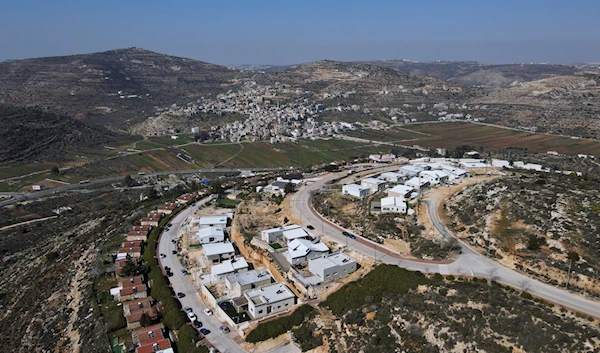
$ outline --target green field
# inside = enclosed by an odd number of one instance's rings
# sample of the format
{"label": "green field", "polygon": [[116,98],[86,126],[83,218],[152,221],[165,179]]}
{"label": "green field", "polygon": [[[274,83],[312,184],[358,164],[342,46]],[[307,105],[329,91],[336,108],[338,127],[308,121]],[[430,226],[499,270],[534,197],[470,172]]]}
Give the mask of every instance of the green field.
{"label": "green field", "polygon": [[409,140],[426,137],[423,133],[420,133],[403,129],[392,128],[387,130],[361,129],[359,130],[352,130],[345,132],[345,135],[375,141],[380,141],[387,142]]}

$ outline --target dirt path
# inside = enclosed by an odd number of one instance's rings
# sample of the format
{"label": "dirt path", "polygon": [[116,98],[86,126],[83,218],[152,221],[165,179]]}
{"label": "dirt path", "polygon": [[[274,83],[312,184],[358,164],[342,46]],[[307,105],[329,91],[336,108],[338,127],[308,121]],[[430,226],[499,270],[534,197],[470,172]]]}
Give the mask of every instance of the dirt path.
{"label": "dirt path", "polygon": [[31,220],[14,224],[0,228],[0,231],[6,230],[23,225],[33,223],[51,219],[56,218],[59,216],[49,216],[51,217],[47,217]]}

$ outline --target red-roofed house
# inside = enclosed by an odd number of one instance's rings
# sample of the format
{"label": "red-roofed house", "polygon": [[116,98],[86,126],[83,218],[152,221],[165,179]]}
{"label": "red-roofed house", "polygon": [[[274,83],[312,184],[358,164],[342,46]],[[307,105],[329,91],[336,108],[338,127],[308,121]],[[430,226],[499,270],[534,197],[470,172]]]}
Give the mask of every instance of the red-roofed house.
{"label": "red-roofed house", "polygon": [[119,259],[124,258],[128,255],[132,258],[137,258],[141,257],[142,252],[141,247],[125,247],[118,250],[117,258]]}
{"label": "red-roofed house", "polygon": [[127,321],[127,329],[134,329],[140,327],[140,321],[144,313],[149,316],[147,317],[154,318],[157,316],[157,312],[156,307],[152,305],[153,300],[151,296],[134,300],[128,301],[123,303],[123,311]]}
{"label": "red-roofed house", "polygon": [[150,344],[139,347],[136,349],[136,353],[169,353],[174,352],[168,339],[164,339]]}
{"label": "red-roofed house", "polygon": [[160,221],[160,218],[158,217],[153,217],[155,218],[149,217],[145,217],[141,219],[141,225],[144,226],[158,226]]}
{"label": "red-roofed house", "polygon": [[132,231],[147,232],[151,231],[151,228],[153,227],[147,226],[133,226]]}
{"label": "red-roofed house", "polygon": [[122,288],[119,292],[120,301],[128,301],[147,297],[147,287],[144,283],[140,285],[137,285],[125,287]]}
{"label": "red-roofed house", "polygon": [[137,241],[135,240],[143,241],[147,241],[148,233],[150,232],[146,231],[131,231],[129,232],[128,232],[126,240],[129,241]]}
{"label": "red-roofed house", "polygon": [[159,323],[154,325],[137,329],[132,332],[132,339],[134,344],[138,346],[142,346],[156,342],[164,339],[164,325],[161,323]]}
{"label": "red-roofed house", "polygon": [[172,202],[168,202],[164,205],[158,208],[157,211],[158,213],[171,214],[179,205],[176,203]]}
{"label": "red-roofed house", "polygon": [[196,195],[192,193],[187,193],[180,196],[176,199],[176,202],[180,204],[185,204],[195,199]]}

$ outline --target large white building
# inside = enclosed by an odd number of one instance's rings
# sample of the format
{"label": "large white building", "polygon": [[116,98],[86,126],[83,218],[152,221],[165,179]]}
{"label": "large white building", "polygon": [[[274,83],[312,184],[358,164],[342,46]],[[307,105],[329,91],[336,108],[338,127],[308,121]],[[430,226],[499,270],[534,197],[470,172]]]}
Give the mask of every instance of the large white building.
{"label": "large white building", "polygon": [[399,168],[399,174],[400,174],[406,177],[411,178],[419,175],[419,174],[422,170],[421,168],[411,165],[404,165]]}
{"label": "large white building", "polygon": [[242,296],[245,291],[262,287],[271,284],[272,278],[268,272],[253,270],[229,275],[225,277],[225,284],[230,298],[234,298]]}
{"label": "large white building", "polygon": [[429,181],[424,178],[417,177],[413,177],[405,182],[404,184],[407,186],[412,187],[417,190],[419,190],[422,188],[429,186]]}
{"label": "large white building", "polygon": [[357,270],[357,262],[341,253],[337,253],[315,258],[309,259],[308,266],[309,271],[320,278],[323,282],[339,278],[340,278]]}
{"label": "large white building", "polygon": [[223,242],[225,239],[223,228],[214,226],[207,227],[201,228],[196,232],[196,238],[203,244],[221,242]]}
{"label": "large white building", "polygon": [[295,239],[306,239],[311,237],[301,226],[297,225],[288,225],[261,231],[261,240],[268,243],[272,243],[281,240],[285,240],[285,243],[288,244]]}
{"label": "large white building", "polygon": [[244,294],[248,301],[248,311],[251,317],[255,319],[292,308],[296,303],[296,297],[286,285],[282,283],[276,283],[271,285],[262,287],[261,288],[247,291]]}
{"label": "large white building", "polygon": [[234,257],[235,251],[233,246],[231,242],[224,242],[226,243],[221,243],[207,244],[203,245],[203,250],[208,262],[213,263],[219,263],[226,259],[230,259]]}
{"label": "large white building", "polygon": [[407,204],[403,198],[397,197],[386,197],[381,199],[381,213],[406,213],[408,209]]}
{"label": "large white building", "polygon": [[363,198],[371,194],[371,189],[366,187],[361,186],[356,184],[348,184],[342,186],[342,194],[345,195],[353,196],[359,198]]}
{"label": "large white building", "polygon": [[300,264],[306,262],[310,258],[321,256],[329,252],[327,245],[321,242],[315,243],[305,239],[295,239],[288,244],[288,250],[284,254],[285,257],[290,264],[295,265]]}
{"label": "large white building", "polygon": [[371,192],[374,193],[378,191],[382,188],[384,187],[386,182],[382,180],[374,178],[366,178],[361,181],[361,186],[371,189]]}

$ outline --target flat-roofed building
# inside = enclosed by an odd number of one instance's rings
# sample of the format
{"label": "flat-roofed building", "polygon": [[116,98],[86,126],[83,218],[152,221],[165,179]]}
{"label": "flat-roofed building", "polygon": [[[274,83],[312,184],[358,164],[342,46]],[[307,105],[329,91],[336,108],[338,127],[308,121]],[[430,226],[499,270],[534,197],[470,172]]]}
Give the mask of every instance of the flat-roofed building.
{"label": "flat-roofed building", "polygon": [[265,230],[261,231],[261,240],[268,243],[272,243],[281,240],[285,240],[286,245],[294,239],[306,239],[311,236],[300,226],[294,224]]}
{"label": "flat-roofed building", "polygon": [[262,271],[250,270],[250,271],[232,274],[225,277],[225,285],[228,291],[230,297],[237,297],[242,296],[245,291],[262,287],[272,283],[272,278],[267,271]]}
{"label": "flat-roofed building", "polygon": [[222,242],[225,240],[225,235],[222,227],[216,226],[211,226],[207,227],[201,228],[196,232],[196,239],[200,241],[200,243],[204,244]]}
{"label": "flat-roofed building", "polygon": [[372,192],[371,188],[366,187],[356,184],[348,184],[342,186],[342,193],[343,195],[347,195],[359,198],[363,198],[371,194]]}
{"label": "flat-roofed building", "polygon": [[375,178],[366,178],[361,181],[361,186],[371,189],[371,192],[374,193],[378,191],[384,187],[386,182],[382,180]]}
{"label": "flat-roofed building", "polygon": [[284,283],[277,283],[248,291],[247,290],[244,294],[248,301],[248,311],[251,317],[255,319],[292,308],[296,303],[296,297],[290,289]]}
{"label": "flat-roofed building", "polygon": [[413,187],[405,185],[398,185],[388,190],[387,193],[389,197],[400,197],[406,199],[410,198],[412,193],[416,190]]}
{"label": "flat-roofed building", "polygon": [[228,221],[228,217],[226,216],[220,216],[216,215],[218,216],[202,216],[198,219],[192,222],[197,223],[200,228],[209,227],[219,227],[223,228],[227,227]]}
{"label": "flat-roofed building", "polygon": [[234,247],[231,242],[207,244],[203,246],[204,253],[209,263],[219,263],[224,260],[233,258],[235,253]]}
{"label": "flat-roofed building", "polygon": [[357,270],[357,263],[347,256],[341,253],[336,253],[320,257],[314,258],[308,260],[308,267],[309,271],[320,278],[324,282],[342,277]]}
{"label": "flat-roofed building", "polygon": [[283,254],[289,263],[293,265],[297,265],[306,262],[310,258],[317,257],[322,255],[328,253],[330,249],[328,248],[326,244],[322,242],[314,243],[308,240],[304,239],[296,239],[288,244],[288,250]]}
{"label": "flat-roofed building", "polygon": [[407,204],[404,198],[396,197],[386,197],[381,199],[381,213],[406,213],[408,208]]}

